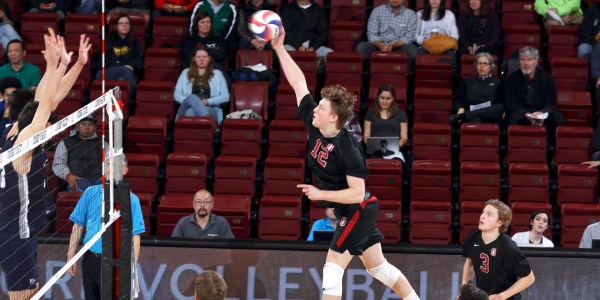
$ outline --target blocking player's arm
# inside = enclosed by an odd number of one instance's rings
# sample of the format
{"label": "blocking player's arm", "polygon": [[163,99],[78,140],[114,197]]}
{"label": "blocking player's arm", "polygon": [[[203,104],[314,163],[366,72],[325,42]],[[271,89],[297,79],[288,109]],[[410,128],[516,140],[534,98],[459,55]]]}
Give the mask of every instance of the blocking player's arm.
{"label": "blocking player's arm", "polygon": [[[80,37],[80,41],[78,53],[78,57],[77,61],[71,68],[62,78],[59,84],[58,89],[55,96],[57,98],[64,99],[70,91],[71,89],[88,60],[90,50],[92,46],[90,42],[88,37],[83,33]],[[61,60],[59,67],[66,67],[69,63],[71,58],[72,52],[67,53],[67,52],[63,42],[61,46],[62,47]],[[65,61],[66,65],[62,63]]]}
{"label": "blocking player's arm", "polygon": [[[81,237],[82,232],[84,227],[76,223],[73,224],[72,232],[70,238],[69,246],[67,254],[67,261],[69,261],[74,257],[77,246]],[[68,270],[69,274],[74,277],[76,270],[76,264],[73,264]]]}
{"label": "blocking player's arm", "polygon": [[[535,276],[532,270],[527,276],[519,278],[510,288],[500,293],[501,299],[507,299],[518,293],[519,293],[527,288],[533,284],[535,280]],[[491,296],[490,299],[492,299]]]}
{"label": "blocking player's arm", "polygon": [[344,204],[350,204],[359,203],[364,200],[365,190],[365,184],[364,179],[357,177],[346,175],[348,188],[342,190],[330,191],[321,190],[311,185],[303,184],[298,185],[299,188],[302,188],[302,192],[311,200],[317,201],[318,200],[322,200]]}
{"label": "blocking player's arm", "polygon": [[281,68],[284,72],[286,78],[294,90],[296,95],[297,101],[298,106],[305,95],[310,93],[308,89],[305,77],[302,71],[298,66],[293,60],[287,51],[284,47],[283,43],[285,38],[285,32],[282,26],[278,37],[272,40],[271,44],[278,56]]}
{"label": "blocking player's arm", "polygon": [[463,284],[467,284],[471,282],[474,276],[473,264],[471,259],[470,258],[466,258],[465,263],[463,268],[462,283]]}

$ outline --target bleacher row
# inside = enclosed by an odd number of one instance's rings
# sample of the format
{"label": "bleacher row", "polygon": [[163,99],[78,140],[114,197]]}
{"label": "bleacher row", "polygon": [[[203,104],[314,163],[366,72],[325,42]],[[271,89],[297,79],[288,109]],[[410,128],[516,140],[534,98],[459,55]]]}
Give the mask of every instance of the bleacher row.
{"label": "bleacher row", "polygon": [[[530,213],[543,206],[553,213],[554,229],[545,232],[563,247],[576,247],[585,227],[600,218],[597,196],[597,171],[577,165],[590,157],[593,112],[588,85],[588,62],[575,56],[578,28],[572,26],[552,27],[545,33],[533,8],[533,1],[507,0],[493,4],[501,16],[504,39],[504,57],[527,44],[541,49],[557,85],[559,109],[567,118],[567,126],[557,129],[555,145],[547,145],[545,128],[514,126],[506,129],[490,124],[464,124],[459,128],[448,125],[456,81],[447,55],[417,55],[414,77],[408,75],[406,54],[375,52],[367,66],[353,49],[363,32],[369,9],[387,1],[335,0],[324,4],[330,14],[330,47],[336,51],[328,55],[324,73],[319,73],[316,56],[309,52],[291,52],[316,96],[322,85],[341,83],[358,96],[357,107],[362,116],[375,100],[377,87],[383,83],[392,83],[397,90],[398,104],[407,111],[411,125],[408,152],[414,159],[410,168],[395,160],[368,159],[370,174],[366,187],[380,199],[379,227],[390,243],[405,241],[421,244],[445,244],[463,241],[466,233],[477,226],[484,199],[499,198],[511,205],[514,215],[511,232],[526,230]],[[227,218],[237,238],[301,239],[314,220],[324,217],[324,211],[303,197],[296,184],[310,181],[310,172],[305,168],[306,128],[297,120],[295,95],[282,75],[274,95],[270,95],[268,82],[233,82],[228,110],[253,109],[263,120],[225,120],[218,135],[211,119],[188,117],[174,119],[173,91],[181,64],[176,42],[188,34],[186,17],[158,17],[152,22],[151,33],[145,31],[142,20],[134,17],[131,21],[136,35],[145,49],[143,80],[137,86],[136,106],[126,122],[125,147],[131,168],[127,176],[142,203],[148,233],[168,237],[177,221],[192,212],[192,193],[205,186],[215,193],[214,212]],[[26,60],[43,69],[43,59],[36,44],[48,27],[60,28],[56,14],[26,13],[21,16],[21,33],[28,45]],[[79,108],[88,94],[90,100],[100,96],[101,82],[92,80],[93,62],[89,62],[71,93],[59,108],[58,114],[66,115]],[[94,45],[99,45],[99,16],[70,14],[64,20],[64,31],[69,47],[74,51],[81,33],[91,34]],[[60,192],[57,196],[57,231],[70,232],[68,217],[78,198],[78,193]],[[261,62],[255,50],[238,50],[235,67],[240,67],[247,56],[249,65]],[[461,59],[460,78],[472,76],[474,56],[465,54]],[[122,100],[128,100],[129,86],[126,81],[107,81],[107,88],[120,85]],[[270,51],[263,51],[262,62],[277,73],[277,62]],[[463,5],[447,1],[446,8],[456,10]],[[410,7],[420,9],[422,1],[411,2]],[[274,1],[282,7],[284,1]]]}

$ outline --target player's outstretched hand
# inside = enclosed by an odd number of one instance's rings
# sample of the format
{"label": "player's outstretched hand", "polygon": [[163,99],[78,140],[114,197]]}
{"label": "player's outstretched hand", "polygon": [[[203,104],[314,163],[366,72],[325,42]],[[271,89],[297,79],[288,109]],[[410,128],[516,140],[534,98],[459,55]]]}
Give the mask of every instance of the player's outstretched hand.
{"label": "player's outstretched hand", "polygon": [[584,161],[586,162],[582,162],[581,165],[587,165],[588,167],[588,169],[596,168],[596,167],[600,166],[600,161]]}
{"label": "player's outstretched hand", "polygon": [[491,300],[503,300],[505,299],[500,296],[501,295],[496,294],[492,294],[494,295],[489,295],[488,299]]}
{"label": "player's outstretched hand", "polygon": [[298,183],[297,188],[301,188],[303,193],[311,200],[322,200],[322,197],[320,196],[321,192],[322,191],[312,185],[306,184],[299,184]]}
{"label": "player's outstretched hand", "polygon": [[285,31],[282,25],[280,28],[280,31],[277,38],[271,40],[271,45],[273,49],[282,48],[283,48],[285,36]]}
{"label": "player's outstretched hand", "polygon": [[60,50],[57,43],[57,39],[55,34],[52,28],[48,28],[48,34],[44,35],[45,49],[46,50],[42,51],[47,64],[47,66],[52,66],[56,67],[58,65],[60,57]]}
{"label": "player's outstretched hand", "polygon": [[91,45],[90,40],[85,34],[81,34],[83,35],[80,35],[80,42],[79,47],[78,58],[77,63],[82,65],[86,64],[89,58],[89,52],[92,47],[92,43]]}
{"label": "player's outstretched hand", "polygon": [[66,65],[64,66],[68,66],[71,61],[72,56],[74,52],[68,52],[66,48],[65,42],[63,37],[59,36],[57,36],[57,45],[60,50],[60,63]]}

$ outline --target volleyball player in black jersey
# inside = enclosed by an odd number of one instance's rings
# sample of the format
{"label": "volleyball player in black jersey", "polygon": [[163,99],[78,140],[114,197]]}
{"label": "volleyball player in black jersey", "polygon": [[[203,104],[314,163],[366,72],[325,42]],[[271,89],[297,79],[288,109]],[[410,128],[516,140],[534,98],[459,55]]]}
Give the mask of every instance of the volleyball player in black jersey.
{"label": "volleyball player in black jersey", "polygon": [[463,269],[462,284],[470,283],[475,275],[476,286],[488,294],[490,300],[517,300],[521,298],[519,293],[531,285],[535,280],[534,274],[525,256],[514,241],[505,233],[512,219],[511,209],[501,201],[493,199],[487,201],[480,218],[479,227],[468,235],[463,246],[463,255],[466,259]]}
{"label": "volleyball player in black jersey", "polygon": [[321,92],[322,100],[317,104],[309,93],[304,75],[301,70],[283,47],[285,33],[282,29],[278,38],[272,40],[272,45],[278,56],[283,71],[288,81],[295,91],[298,105],[298,115],[308,128],[309,136],[309,146],[308,161],[316,186],[299,183],[298,187],[311,201],[320,201],[325,207],[333,207],[338,223],[323,269],[323,299],[341,299],[343,271],[354,256],[358,255],[370,275],[381,281],[406,300],[415,300],[419,298],[405,276],[395,267],[386,261],[383,255],[380,243],[384,238],[376,226],[378,207],[377,199],[365,189],[365,179],[368,175],[368,170],[364,156],[359,146],[348,131],[342,126],[352,116],[355,99],[353,95],[340,85],[325,87]]}

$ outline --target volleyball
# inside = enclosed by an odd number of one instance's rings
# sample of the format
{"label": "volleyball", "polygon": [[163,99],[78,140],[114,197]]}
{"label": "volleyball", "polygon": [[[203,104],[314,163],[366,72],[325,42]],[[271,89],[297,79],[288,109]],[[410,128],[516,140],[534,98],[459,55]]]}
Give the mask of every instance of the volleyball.
{"label": "volleyball", "polygon": [[265,41],[269,41],[277,37],[279,34],[282,24],[280,16],[276,13],[272,11],[268,10],[261,10],[254,13],[250,18],[248,24],[249,29],[253,32],[256,37],[257,38]]}

